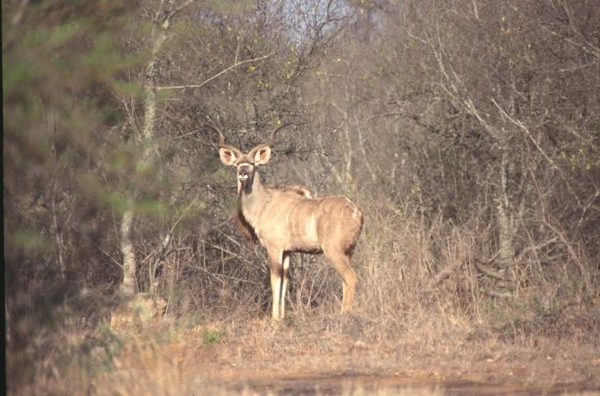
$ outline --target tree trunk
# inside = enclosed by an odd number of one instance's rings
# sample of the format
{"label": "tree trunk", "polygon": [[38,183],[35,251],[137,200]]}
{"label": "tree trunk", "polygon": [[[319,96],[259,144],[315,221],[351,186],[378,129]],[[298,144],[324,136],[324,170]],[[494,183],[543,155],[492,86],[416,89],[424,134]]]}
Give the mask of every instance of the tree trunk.
{"label": "tree trunk", "polygon": [[499,229],[498,236],[499,248],[497,261],[500,265],[502,273],[506,279],[513,279],[513,269],[515,253],[513,242],[513,238],[515,234],[514,225],[514,220],[509,211],[509,199],[507,187],[507,177],[508,165],[507,153],[502,154],[500,173],[500,188],[497,207],[498,225]]}
{"label": "tree trunk", "polygon": [[131,208],[126,210],[122,217],[121,224],[121,250],[123,258],[123,279],[120,288],[121,295],[128,297],[134,295],[136,291],[135,271],[136,267],[135,255],[131,238],[131,228],[133,220],[133,209]]}
{"label": "tree trunk", "polygon": [[[137,164],[136,171],[142,172],[155,161],[158,155],[154,143],[154,127],[156,112],[156,85],[155,81],[156,73],[156,63],[161,49],[168,36],[168,30],[171,18],[184,7],[190,4],[194,0],[188,0],[179,7],[172,9],[163,9],[164,2],[161,2],[161,10],[156,15],[151,33],[151,55],[145,70],[144,81],[144,120],[141,134],[137,138],[138,142],[143,148],[142,155]],[[130,200],[130,204],[128,208],[123,214],[121,222],[121,250],[123,258],[123,280],[119,291],[125,296],[131,296],[136,293],[136,260],[131,235],[137,191],[133,191]]]}

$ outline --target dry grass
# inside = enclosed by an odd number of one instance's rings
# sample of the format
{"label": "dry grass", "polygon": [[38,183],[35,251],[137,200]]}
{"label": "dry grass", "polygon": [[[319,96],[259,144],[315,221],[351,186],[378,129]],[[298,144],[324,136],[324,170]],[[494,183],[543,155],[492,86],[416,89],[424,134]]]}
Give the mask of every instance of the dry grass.
{"label": "dry grass", "polygon": [[[600,389],[600,354],[597,346],[541,337],[529,337],[525,340],[508,342],[499,335],[491,335],[485,339],[473,333],[467,325],[458,323],[448,328],[427,326],[422,322],[413,324],[395,332],[396,337],[376,335],[382,331],[377,323],[357,314],[350,316],[332,315],[305,321],[274,325],[267,318],[236,322],[217,322],[191,327],[164,320],[136,333],[116,334],[107,329],[94,335],[94,341],[80,339],[78,346],[74,340],[64,353],[73,359],[48,359],[33,383],[27,387],[13,388],[13,394],[117,394],[126,395],[149,394],[282,394],[286,393],[355,395],[372,394],[411,394],[436,395],[451,390],[475,391],[492,390],[503,393],[523,392],[572,394]],[[423,328],[420,333],[415,330],[420,324]]]}
{"label": "dry grass", "polygon": [[[501,298],[485,292],[496,285],[477,271],[474,260],[484,250],[475,242],[486,238],[468,227],[450,226],[438,219],[426,223],[396,213],[373,211],[354,259],[360,278],[355,309],[351,315],[340,315],[341,282],[334,270],[320,257],[298,259],[288,302],[289,317],[277,325],[269,320],[269,292],[265,268],[240,259],[233,246],[223,248],[216,263],[183,254],[176,259],[187,260],[168,264],[163,293],[167,302],[167,314],[150,322],[119,319],[129,326],[86,326],[67,313],[60,331],[40,331],[27,352],[8,348],[9,388],[12,394],[231,394],[281,394],[285,393],[358,395],[369,394],[443,394],[448,390],[511,393],[583,394],[600,389],[600,299],[597,291],[585,292],[568,276],[548,287],[549,279],[537,284],[525,275],[509,296]],[[239,246],[242,256],[260,259],[261,251]],[[113,311],[113,320],[124,313],[118,309]],[[97,309],[97,302],[89,301],[89,310]]]}

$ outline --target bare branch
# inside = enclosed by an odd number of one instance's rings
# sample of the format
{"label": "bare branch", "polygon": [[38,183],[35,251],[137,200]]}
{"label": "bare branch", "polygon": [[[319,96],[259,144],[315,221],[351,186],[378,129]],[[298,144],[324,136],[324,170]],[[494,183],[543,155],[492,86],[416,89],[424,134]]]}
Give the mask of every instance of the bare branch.
{"label": "bare branch", "polygon": [[492,268],[491,267],[479,262],[476,259],[474,262],[475,267],[483,274],[495,279],[502,281],[507,281],[506,277],[505,276],[502,272]]}
{"label": "bare branch", "polygon": [[199,84],[192,84],[173,86],[168,86],[156,87],[157,91],[163,90],[182,89],[197,89],[201,88],[210,82],[214,80],[224,74],[242,65],[253,62],[257,62],[266,59],[272,55],[270,52],[269,54],[256,58],[249,59],[237,62],[221,71],[207,79],[203,82]]}
{"label": "bare branch", "polygon": [[533,143],[538,150],[547,161],[550,166],[555,169],[559,169],[558,168],[552,159],[549,158],[549,157],[532,135],[528,128],[519,120],[512,117],[499,105],[493,97],[490,97],[491,102],[495,105],[501,114],[507,119],[524,131],[527,136]]}

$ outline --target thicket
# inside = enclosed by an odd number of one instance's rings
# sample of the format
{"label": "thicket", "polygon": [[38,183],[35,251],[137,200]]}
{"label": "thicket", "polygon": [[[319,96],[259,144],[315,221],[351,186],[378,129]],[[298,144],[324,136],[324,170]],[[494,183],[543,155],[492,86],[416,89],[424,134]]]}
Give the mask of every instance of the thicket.
{"label": "thicket", "polygon": [[[598,339],[600,294],[600,10],[589,1],[459,1],[444,5],[434,1],[319,1],[312,3],[290,0],[245,2],[141,1],[126,5],[106,0],[60,5],[49,2],[3,1],[3,137],[5,297],[8,373],[17,383],[44,369],[43,364],[65,341],[65,327],[83,335],[106,323],[122,292],[126,256],[133,259],[134,291],[157,294],[167,302],[164,317],[193,325],[215,320],[242,320],[269,315],[270,294],[264,250],[245,242],[230,221],[236,198],[234,176],[218,162],[214,133],[203,124],[218,124],[235,146],[248,147],[261,142],[279,122],[293,122],[292,130],[279,134],[273,164],[263,170],[270,185],[304,184],[316,195],[347,194],[364,210],[366,223],[353,262],[360,276],[355,315],[383,324],[382,338],[402,333],[408,319],[444,323],[460,320],[486,332],[578,337],[593,342]],[[342,288],[337,275],[322,257],[296,255],[289,302],[291,321],[337,312]]]}

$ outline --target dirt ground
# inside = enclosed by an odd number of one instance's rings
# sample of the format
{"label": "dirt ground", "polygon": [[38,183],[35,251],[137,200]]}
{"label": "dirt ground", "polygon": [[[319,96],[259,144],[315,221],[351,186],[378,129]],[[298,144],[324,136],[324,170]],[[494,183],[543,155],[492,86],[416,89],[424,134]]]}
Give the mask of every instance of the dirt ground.
{"label": "dirt ground", "polygon": [[570,340],[538,339],[503,341],[493,337],[465,342],[465,338],[455,340],[406,342],[402,340],[389,340],[371,345],[357,337],[341,334],[335,331],[310,334],[293,329],[272,329],[267,323],[250,329],[230,329],[228,334],[196,329],[174,342],[153,344],[149,347],[137,347],[123,352],[116,359],[116,370],[103,379],[121,386],[113,391],[122,394],[179,394],[309,395],[380,395],[403,394],[444,395],[527,395],[600,394],[600,353],[595,343],[581,344]]}
{"label": "dirt ground", "polygon": [[[328,364],[317,364],[320,359],[316,358],[311,370],[286,370],[286,366],[252,370],[248,368],[262,365],[250,359],[233,364],[222,363],[212,367],[206,381],[208,386],[233,391],[249,390],[258,394],[317,395],[356,394],[357,389],[367,394],[394,394],[395,390],[419,390],[427,394],[474,395],[519,394],[523,395],[558,394],[600,393],[600,356],[592,357],[585,363],[579,361],[548,358],[543,361],[525,352],[524,361],[508,361],[487,359],[483,361],[459,362],[447,358],[432,356],[421,358],[411,364],[387,361],[388,369],[374,367],[372,361],[362,366],[359,352],[348,355],[340,355],[338,359],[350,362],[344,369],[341,364],[331,370]],[[188,368],[193,371],[195,363],[207,370],[206,361],[193,359]],[[221,348],[215,348],[213,358],[222,353]]]}
{"label": "dirt ground", "polygon": [[54,394],[141,395],[396,395],[600,395],[600,341],[597,326],[559,326],[560,333],[542,323],[520,329],[497,331],[483,324],[424,315],[421,321],[394,322],[370,319],[365,315],[326,315],[294,319],[275,324],[267,317],[194,322],[160,321],[145,325],[132,320],[121,320],[115,313],[108,339],[99,338],[88,369],[58,375],[54,384],[36,383],[37,388],[22,394],[37,394],[36,390],[54,389]]}

